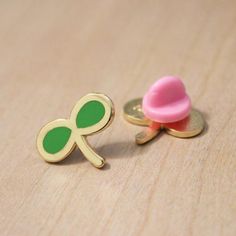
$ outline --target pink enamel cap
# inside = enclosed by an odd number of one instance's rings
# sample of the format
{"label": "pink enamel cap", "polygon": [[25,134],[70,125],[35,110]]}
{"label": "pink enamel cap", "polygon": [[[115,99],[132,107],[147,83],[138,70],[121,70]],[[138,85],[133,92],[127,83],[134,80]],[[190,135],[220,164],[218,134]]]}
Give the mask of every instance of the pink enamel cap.
{"label": "pink enamel cap", "polygon": [[189,115],[191,108],[191,101],[189,97],[186,93],[184,85],[182,81],[178,77],[170,76],[165,76],[158,80],[151,86],[149,90],[145,95],[143,99],[142,109],[146,117],[153,121],[161,123],[170,123],[182,120]]}

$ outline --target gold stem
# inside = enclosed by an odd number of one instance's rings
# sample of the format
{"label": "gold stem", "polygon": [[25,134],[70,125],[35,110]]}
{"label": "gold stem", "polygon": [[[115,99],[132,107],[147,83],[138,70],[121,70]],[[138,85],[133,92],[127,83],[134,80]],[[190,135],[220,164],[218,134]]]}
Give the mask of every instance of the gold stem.
{"label": "gold stem", "polygon": [[102,168],[103,167],[105,163],[105,159],[98,155],[92,148],[87,141],[86,137],[81,135],[77,135],[76,138],[76,142],[79,148],[88,161],[90,161],[91,164],[98,168]]}
{"label": "gold stem", "polygon": [[136,143],[140,145],[144,144],[152,140],[153,139],[160,133],[161,129],[152,129],[148,127],[149,128],[146,128],[141,132],[136,135],[135,138]]}

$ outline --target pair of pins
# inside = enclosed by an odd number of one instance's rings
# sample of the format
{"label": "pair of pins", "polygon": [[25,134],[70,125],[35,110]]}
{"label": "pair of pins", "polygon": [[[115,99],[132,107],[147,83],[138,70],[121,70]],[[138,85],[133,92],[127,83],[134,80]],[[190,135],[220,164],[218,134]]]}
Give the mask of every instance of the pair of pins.
{"label": "pair of pins", "polygon": [[[204,128],[204,121],[202,115],[196,110],[191,108],[191,101],[185,91],[185,88],[181,80],[176,77],[168,76],[160,79],[153,85],[145,95],[143,99],[140,98],[132,100],[125,104],[124,109],[124,116],[127,121],[136,125],[145,126],[144,130],[136,135],[135,139],[137,144],[144,144],[155,138],[163,130],[173,136],[183,138],[189,138],[200,134]],[[72,111],[69,119],[58,119],[47,124],[40,131],[37,140],[37,147],[44,160],[48,162],[58,162],[64,160],[77,147],[79,148],[87,160],[91,162],[95,167],[100,168],[105,164],[105,159],[96,153],[89,144],[87,140],[87,136],[100,132],[110,125],[114,117],[114,106],[110,98],[103,94],[95,93],[90,93],[81,98],[74,107]]]}

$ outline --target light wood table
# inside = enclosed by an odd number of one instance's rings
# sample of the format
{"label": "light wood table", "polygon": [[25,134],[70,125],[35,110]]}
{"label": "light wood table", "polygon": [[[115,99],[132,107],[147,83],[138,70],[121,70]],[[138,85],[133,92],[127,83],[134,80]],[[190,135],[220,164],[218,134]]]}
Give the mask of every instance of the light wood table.
{"label": "light wood table", "polygon": [[[232,0],[224,1],[212,0],[168,1],[164,0],[148,1],[138,1],[112,0],[93,1],[83,0],[13,1],[1,0],[0,5],[0,127],[1,136],[0,149],[0,235],[20,236],[45,235],[93,235],[131,236],[143,235],[186,236],[193,235],[236,236],[236,2]],[[141,147],[134,144],[134,135],[142,129],[126,123],[122,116],[122,105],[130,99],[142,96],[156,79],[166,74],[179,75],[183,80],[194,105],[204,114],[208,127],[202,135],[192,139],[178,139],[164,134],[149,144]],[[111,97],[116,107],[116,118],[109,129],[88,139],[100,154],[106,157],[107,164],[101,171],[95,168],[77,151],[60,164],[47,164],[40,158],[35,145],[37,134],[42,125],[57,118],[67,118],[73,106],[80,97],[91,91],[103,92]]]}

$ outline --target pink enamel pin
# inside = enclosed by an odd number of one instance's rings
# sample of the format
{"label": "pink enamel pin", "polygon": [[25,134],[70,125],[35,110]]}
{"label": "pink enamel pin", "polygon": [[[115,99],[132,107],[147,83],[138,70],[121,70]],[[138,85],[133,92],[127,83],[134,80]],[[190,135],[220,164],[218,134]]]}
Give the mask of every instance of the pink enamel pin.
{"label": "pink enamel pin", "polygon": [[165,76],[155,82],[144,96],[143,99],[135,99],[125,104],[124,109],[124,116],[126,120],[133,124],[147,126],[145,130],[136,135],[136,143],[143,144],[151,140],[159,134],[161,130],[166,130],[167,133],[177,137],[186,138],[195,136],[201,133],[204,128],[204,121],[202,116],[199,111],[191,108],[191,101],[187,93],[184,85],[180,78],[173,76]]}

